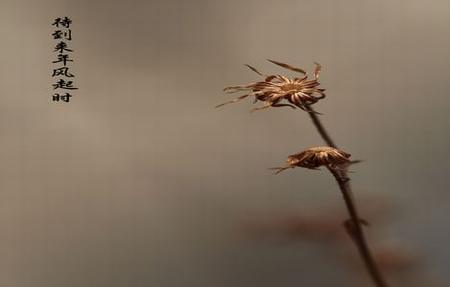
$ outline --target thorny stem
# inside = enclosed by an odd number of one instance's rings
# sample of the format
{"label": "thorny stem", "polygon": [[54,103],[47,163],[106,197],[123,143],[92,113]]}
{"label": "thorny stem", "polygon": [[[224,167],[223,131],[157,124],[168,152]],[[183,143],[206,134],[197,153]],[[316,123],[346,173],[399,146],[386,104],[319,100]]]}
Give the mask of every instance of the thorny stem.
{"label": "thorny stem", "polygon": [[[348,165],[343,169],[338,169],[328,166],[327,167],[337,181],[345,202],[350,218],[345,224],[347,231],[351,237],[357,248],[369,274],[377,287],[386,287],[388,286],[375,261],[372,255],[363,231],[362,224],[363,220],[359,216],[357,211],[355,202],[352,196],[351,187],[349,182],[350,180],[347,174]],[[325,142],[331,147],[338,148],[327,132],[313,108],[308,105],[304,108],[310,116],[312,121]]]}

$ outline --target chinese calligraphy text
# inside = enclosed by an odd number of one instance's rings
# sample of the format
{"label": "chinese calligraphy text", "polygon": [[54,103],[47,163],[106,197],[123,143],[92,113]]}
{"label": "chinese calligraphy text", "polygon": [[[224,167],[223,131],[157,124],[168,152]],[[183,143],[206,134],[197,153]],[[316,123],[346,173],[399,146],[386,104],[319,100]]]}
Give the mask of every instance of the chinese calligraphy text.
{"label": "chinese calligraphy text", "polygon": [[72,91],[79,89],[75,85],[73,79],[75,76],[70,71],[70,64],[74,61],[72,57],[73,51],[69,45],[72,40],[72,29],[71,31],[72,20],[67,17],[54,19],[52,24],[55,28],[52,34],[53,39],[56,43],[53,51],[56,55],[56,59],[52,61],[53,65],[52,78],[54,79],[52,101],[55,102],[70,102],[70,98],[73,97]]}

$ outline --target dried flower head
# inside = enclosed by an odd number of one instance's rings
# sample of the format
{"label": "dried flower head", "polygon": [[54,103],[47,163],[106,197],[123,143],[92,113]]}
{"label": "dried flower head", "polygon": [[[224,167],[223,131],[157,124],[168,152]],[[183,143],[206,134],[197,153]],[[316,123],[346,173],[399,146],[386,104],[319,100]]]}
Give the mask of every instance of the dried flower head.
{"label": "dried flower head", "polygon": [[328,166],[334,168],[341,166],[339,165],[350,164],[350,154],[335,148],[326,146],[327,147],[313,147],[299,153],[295,154],[289,156],[286,162],[288,166],[272,168],[278,171],[275,173],[277,174],[287,169],[297,167],[302,167],[312,169],[316,169],[321,166]]}
{"label": "dried flower head", "polygon": [[[263,81],[256,82],[251,84],[234,86],[225,88],[224,91],[228,93],[244,92],[246,93],[235,99],[219,105],[217,107],[236,102],[250,96],[255,96],[254,103],[260,101],[265,102],[265,105],[253,109],[252,111],[273,107],[289,106],[293,108],[299,107],[304,110],[306,105],[310,105],[325,97],[324,93],[325,89],[318,88],[319,84],[318,79],[321,69],[321,65],[317,63],[314,72],[313,79],[308,80],[308,76],[304,70],[286,64],[271,60],[267,60],[284,68],[301,73],[305,76],[298,78],[296,77],[291,79],[281,75],[265,75],[261,73],[255,68],[249,65],[245,65],[261,76],[265,77]],[[283,100],[290,103],[282,103]]]}

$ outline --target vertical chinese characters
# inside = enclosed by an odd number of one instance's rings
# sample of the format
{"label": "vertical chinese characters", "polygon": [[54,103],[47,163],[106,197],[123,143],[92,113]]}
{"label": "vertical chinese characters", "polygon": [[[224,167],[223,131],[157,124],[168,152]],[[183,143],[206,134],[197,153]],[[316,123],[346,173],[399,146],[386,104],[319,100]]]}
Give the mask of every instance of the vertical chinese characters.
{"label": "vertical chinese characters", "polygon": [[72,32],[71,28],[72,20],[67,17],[54,19],[52,26],[55,26],[55,30],[53,31],[52,36],[56,44],[53,52],[56,54],[56,59],[52,63],[54,64],[53,68],[52,77],[54,80],[53,89],[54,93],[52,96],[52,101],[59,102],[59,101],[68,102],[73,95],[70,93],[74,90],[79,89],[74,84],[73,78],[75,77],[70,71],[70,63],[73,63],[73,51],[69,46],[69,44],[72,40]]}

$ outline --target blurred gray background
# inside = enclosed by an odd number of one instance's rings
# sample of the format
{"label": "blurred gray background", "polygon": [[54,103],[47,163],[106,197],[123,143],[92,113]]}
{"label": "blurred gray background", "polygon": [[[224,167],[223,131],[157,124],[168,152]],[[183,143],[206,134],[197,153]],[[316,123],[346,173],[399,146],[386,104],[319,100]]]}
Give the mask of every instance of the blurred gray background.
{"label": "blurred gray background", "polygon": [[[221,91],[224,86],[255,81],[260,78],[242,65],[248,63],[267,73],[292,74],[264,60],[268,58],[287,62],[311,71],[315,60],[324,65],[320,80],[329,97],[315,105],[339,147],[365,162],[351,167],[354,192],[362,213],[371,223],[368,241],[374,246],[393,246],[394,251],[407,248],[414,258],[413,266],[387,272],[393,286],[449,286],[450,196],[448,192],[449,128],[450,6],[447,1],[358,1],[264,1],[104,1],[2,0],[0,4],[0,136],[0,287],[102,287],[131,286],[172,287],[371,286],[352,246],[308,239],[300,229],[298,238],[285,238],[276,231],[266,236],[252,231],[261,224],[281,222],[290,217],[332,218],[338,227],[345,218],[343,201],[331,176],[326,171],[290,170],[275,177],[267,168],[282,165],[287,156],[310,146],[324,145],[304,111],[276,108],[250,114],[251,100],[217,109],[213,106],[232,98]],[[78,88],[70,104],[50,102],[55,41],[51,38],[53,18],[64,16],[72,18],[74,61],[71,65]]]}

